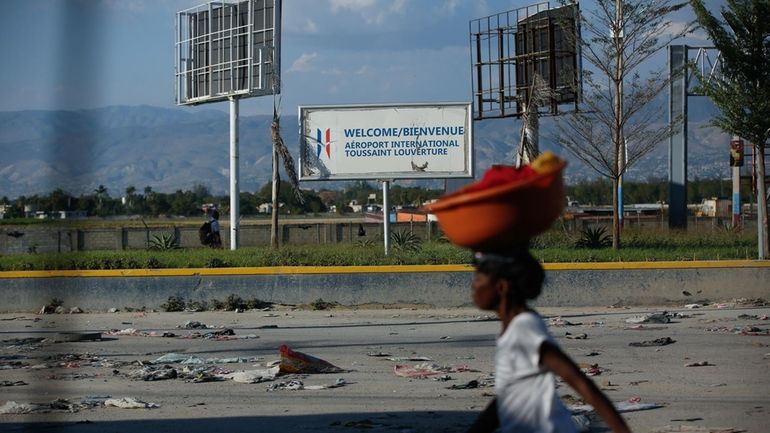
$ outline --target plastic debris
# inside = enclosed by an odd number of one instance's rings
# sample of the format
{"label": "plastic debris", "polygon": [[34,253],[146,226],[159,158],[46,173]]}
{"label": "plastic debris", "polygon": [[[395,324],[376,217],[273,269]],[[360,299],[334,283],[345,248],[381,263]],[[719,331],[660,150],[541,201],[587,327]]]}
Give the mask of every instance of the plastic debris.
{"label": "plastic debris", "polygon": [[548,326],[557,327],[574,326],[578,326],[583,324],[581,323],[576,323],[570,322],[566,320],[559,316],[551,318],[548,321]]}
{"label": "plastic debris", "polygon": [[367,352],[367,354],[365,355],[372,357],[388,357],[393,356],[389,353],[383,352]]}
{"label": "plastic debris", "polygon": [[693,367],[710,366],[714,366],[714,364],[712,364],[707,361],[701,361],[699,362],[694,362],[688,363],[683,366],[688,367]]}
{"label": "plastic debris", "polygon": [[286,390],[300,390],[304,389],[304,385],[302,381],[298,380],[292,380],[288,382],[282,382],[270,384],[267,389],[267,391]]}
{"label": "plastic debris", "polygon": [[148,403],[137,399],[132,397],[124,397],[122,398],[113,398],[105,400],[104,405],[109,406],[125,409],[135,409],[156,408],[161,407],[156,403]]}
{"label": "plastic debris", "polygon": [[172,379],[176,379],[178,375],[176,370],[168,365],[161,366],[163,367],[146,366],[142,369],[131,372],[129,376],[137,380],[150,381],[155,381]]}
{"label": "plastic debris", "polygon": [[[617,402],[612,403],[615,405],[617,411],[621,413],[626,412],[630,412],[648,410],[659,408],[665,406],[657,403],[642,403],[640,397],[633,397],[625,401]],[[569,405],[568,408],[573,414],[579,414],[589,412],[593,412],[594,408],[590,405],[586,404],[580,405]]]}
{"label": "plastic debris", "polygon": [[416,356],[409,356],[405,357],[391,357],[387,358],[387,360],[397,362],[419,362],[432,361],[432,359],[428,357]]}
{"label": "plastic debris", "polygon": [[322,359],[300,352],[293,350],[283,344],[280,348],[280,362],[279,367],[281,373],[302,373],[306,374],[319,373],[336,373],[343,372],[344,370]]}
{"label": "plastic debris", "polygon": [[633,342],[629,343],[629,346],[636,347],[643,347],[664,346],[677,342],[669,337],[659,338],[654,340],[650,340],[639,342]]}
{"label": "plastic debris", "polygon": [[14,401],[8,401],[2,406],[0,406],[0,414],[25,414],[35,412],[43,411],[49,409],[47,406],[38,404],[30,404],[18,403]]}
{"label": "plastic debris", "polygon": [[587,334],[583,333],[577,334],[573,334],[569,332],[566,332],[565,337],[568,339],[574,339],[578,340],[579,339],[584,340],[588,338]]}
{"label": "plastic debris", "polygon": [[395,375],[402,377],[419,378],[423,378],[436,375],[443,373],[437,364],[429,364],[425,363],[412,366],[406,365],[396,365],[394,368]]}
{"label": "plastic debris", "polygon": [[474,389],[479,388],[480,384],[478,380],[472,380],[464,384],[454,385],[447,387],[446,389],[456,390],[465,389]]}
{"label": "plastic debris", "polygon": [[703,308],[704,306],[703,304],[695,303],[691,304],[685,304],[684,307],[686,309],[696,309]]}
{"label": "plastic debris", "polygon": [[232,380],[235,382],[244,383],[257,383],[275,380],[276,376],[279,372],[279,366],[269,368],[241,371],[224,375],[224,378]]}
{"label": "plastic debris", "polygon": [[671,320],[669,316],[665,311],[661,313],[655,313],[645,314],[640,316],[636,316],[629,318],[624,321],[627,323],[635,324],[648,323],[670,323]]}
{"label": "plastic debris", "polygon": [[118,308],[113,308],[115,307],[108,309],[108,313],[116,313],[120,311]]}
{"label": "plastic debris", "polygon": [[210,328],[209,326],[198,321],[188,321],[183,325],[179,326],[176,328],[187,329],[206,329]]}
{"label": "plastic debris", "polygon": [[28,385],[29,384],[21,380],[15,381],[2,380],[1,382],[0,380],[0,387],[22,386]]}

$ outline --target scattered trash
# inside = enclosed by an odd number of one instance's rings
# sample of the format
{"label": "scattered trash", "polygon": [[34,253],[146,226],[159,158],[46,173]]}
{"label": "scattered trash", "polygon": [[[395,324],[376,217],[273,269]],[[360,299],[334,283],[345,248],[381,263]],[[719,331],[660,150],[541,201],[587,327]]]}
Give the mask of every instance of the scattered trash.
{"label": "scattered trash", "polygon": [[384,352],[369,352],[365,355],[372,357],[387,357],[391,356],[391,354]]}
{"label": "scattered trash", "polygon": [[82,314],[84,311],[80,308],[76,306],[71,308],[70,307],[69,314]]}
{"label": "scattered trash", "polygon": [[682,294],[685,296],[691,296],[693,295],[689,292],[685,290],[681,292],[683,293]]}
{"label": "scattered trash", "polygon": [[53,341],[58,343],[61,342],[71,342],[94,341],[98,341],[102,340],[102,334],[99,332],[60,332],[53,337]]}
{"label": "scattered trash", "polygon": [[441,381],[441,382],[453,380],[452,377],[447,374],[442,375],[437,377],[434,377],[433,380],[437,381]]}
{"label": "scattered trash", "polygon": [[683,366],[688,367],[693,367],[710,366],[714,366],[714,364],[711,364],[707,361],[701,361],[699,362],[694,362],[688,363]]}
{"label": "scattered trash", "polygon": [[591,423],[589,418],[583,414],[571,415],[572,422],[575,426],[576,430],[580,433],[584,433],[590,431],[591,427]]}
{"label": "scattered trash", "polygon": [[288,382],[282,382],[270,384],[267,389],[268,392],[272,391],[281,390],[300,390],[304,389],[304,385],[302,381],[298,380],[292,380]]}
{"label": "scattered trash", "polygon": [[684,425],[672,426],[667,425],[650,431],[650,433],[740,433],[745,432],[748,430],[722,427],[708,427]]}
{"label": "scattered trash", "polygon": [[670,318],[667,312],[663,312],[661,313],[655,313],[645,314],[640,316],[636,316],[629,318],[624,321],[627,323],[637,324],[646,323],[670,323]]}
{"label": "scattered trash", "polygon": [[686,309],[696,309],[703,308],[704,306],[703,304],[695,303],[691,304],[685,304],[684,307]]}
{"label": "scattered trash", "polygon": [[746,326],[741,328],[738,334],[742,335],[751,336],[770,336],[770,329],[762,329],[757,327],[751,326]]}
{"label": "scattered trash", "polygon": [[108,313],[116,313],[120,311],[118,308],[113,308],[115,307],[108,309]]}
{"label": "scattered trash", "polygon": [[280,355],[281,361],[279,366],[282,373],[303,373],[307,374],[318,373],[334,373],[343,372],[344,370],[326,361],[304,353],[293,350],[283,344],[280,348]]}
{"label": "scattered trash", "polygon": [[414,366],[404,365],[396,365],[394,368],[394,372],[397,376],[415,378],[423,378],[441,374],[442,372],[437,364],[419,364]]}
{"label": "scattered trash", "polygon": [[409,356],[405,357],[391,357],[387,358],[387,360],[397,362],[409,362],[432,361],[432,359],[428,357],[414,356]]}
{"label": "scattered trash", "polygon": [[446,340],[451,339],[451,336],[443,336],[438,339],[442,340]]}
{"label": "scattered trash", "polygon": [[176,328],[187,329],[207,329],[210,327],[198,321],[188,321],[183,325],[179,326]]}
{"label": "scattered trash", "polygon": [[279,367],[277,366],[264,369],[260,369],[241,371],[228,374],[223,376],[224,378],[232,380],[235,382],[244,383],[257,383],[275,380],[276,376],[279,372]]}
{"label": "scattered trash", "polygon": [[446,389],[458,390],[463,389],[475,389],[479,387],[480,385],[478,380],[472,380],[464,384],[448,386]]}
{"label": "scattered trash", "polygon": [[27,385],[29,384],[25,382],[20,380],[18,381],[13,381],[4,380],[0,381],[0,387],[21,386]]}
{"label": "scattered trash", "polygon": [[566,332],[565,337],[568,339],[584,340],[588,338],[587,334],[583,333],[577,334],[571,334],[570,332]]}
{"label": "scattered trash", "polygon": [[605,369],[600,368],[598,364],[591,364],[581,363],[577,365],[585,375],[590,376],[597,376],[601,374]]}
{"label": "scattered trash", "polygon": [[641,380],[637,381],[633,381],[629,382],[629,385],[636,386],[637,386],[642,383],[648,383],[651,381],[647,380]]}
{"label": "scattered trash", "polygon": [[664,337],[658,339],[639,342],[633,342],[629,343],[629,346],[636,347],[643,347],[664,346],[677,342],[669,337]]}
{"label": "scattered trash", "polygon": [[661,330],[668,329],[668,327],[666,326],[646,326],[642,324],[638,324],[633,326],[627,327],[625,327],[624,330]]}
{"label": "scattered trash", "polygon": [[559,316],[560,317],[554,317],[549,319],[548,322],[548,326],[556,327],[573,326],[578,326],[583,324],[581,323],[576,323],[570,322],[566,320]]}
{"label": "scattered trash", "polygon": [[424,378],[450,372],[464,372],[473,371],[467,365],[453,366],[441,366],[437,364],[427,363],[422,363],[411,366],[409,365],[398,365],[394,366],[394,374],[401,377],[418,378]]}
{"label": "scattered trash", "polygon": [[[638,397],[633,397],[628,400],[620,402],[614,402],[617,411],[621,413],[628,412],[648,410],[659,408],[664,406],[662,404],[654,403],[641,403],[641,399]],[[580,414],[588,412],[593,412],[594,408],[590,405],[586,404],[580,405],[568,405],[568,409],[574,414]]]}
{"label": "scattered trash", "polygon": [[155,381],[172,379],[176,379],[178,375],[177,371],[169,365],[165,365],[161,367],[146,366],[139,370],[129,373],[129,376],[137,380],[150,381]]}
{"label": "scattered trash", "polygon": [[0,406],[0,414],[28,414],[28,413],[44,411],[51,408],[47,405],[35,404],[30,404],[18,403],[14,401],[8,401],[2,406]]}
{"label": "scattered trash", "polygon": [[156,403],[149,403],[136,399],[132,397],[122,397],[124,398],[115,399],[113,398],[105,400],[104,405],[109,406],[125,409],[132,409],[155,408],[161,407]]}

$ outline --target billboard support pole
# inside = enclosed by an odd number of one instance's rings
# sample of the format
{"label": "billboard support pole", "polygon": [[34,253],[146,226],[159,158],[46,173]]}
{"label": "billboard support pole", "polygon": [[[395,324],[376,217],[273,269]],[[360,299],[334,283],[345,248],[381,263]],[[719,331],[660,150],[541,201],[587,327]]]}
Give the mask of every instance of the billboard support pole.
{"label": "billboard support pole", "polygon": [[237,250],[239,242],[239,221],[240,213],[239,180],[239,153],[238,130],[239,102],[237,97],[229,97],[230,119],[230,250]]}
{"label": "billboard support pole", "polygon": [[388,191],[389,191],[389,180],[382,180],[383,196],[383,228],[384,250],[385,255],[387,256],[389,252],[389,245],[390,219]]}

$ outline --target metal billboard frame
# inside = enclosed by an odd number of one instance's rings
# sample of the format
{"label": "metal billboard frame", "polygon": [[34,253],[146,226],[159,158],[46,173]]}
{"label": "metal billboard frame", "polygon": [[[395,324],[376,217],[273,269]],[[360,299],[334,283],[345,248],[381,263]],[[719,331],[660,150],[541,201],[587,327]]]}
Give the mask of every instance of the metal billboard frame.
{"label": "metal billboard frame", "polygon": [[181,105],[193,105],[227,100],[232,97],[262,96],[280,93],[280,46],[281,0],[223,0],[202,4],[176,13],[175,73],[176,89],[176,104]]}
{"label": "metal billboard frame", "polygon": [[[557,115],[559,104],[574,103],[576,111],[579,101],[582,64],[580,57],[580,18],[579,5],[575,3],[551,9],[549,2],[542,2],[469,21],[472,72],[473,116],[475,120],[494,118],[519,117],[523,115],[535,71],[543,77],[554,95],[540,115]],[[567,36],[570,31],[576,36]],[[566,74],[559,71],[566,68]]]}
{"label": "metal billboard frame", "polygon": [[[307,105],[298,107],[298,122],[300,146],[299,163],[299,181],[342,181],[365,180],[394,180],[401,179],[405,180],[428,179],[472,179],[475,172],[472,107],[472,103],[466,102],[441,102],[439,103],[399,103],[377,104],[327,105]],[[377,172],[366,175],[359,174],[347,176],[304,176],[305,162],[309,159],[307,155],[308,149],[306,143],[309,138],[304,133],[304,123],[307,112],[311,110],[336,109],[341,110],[403,108],[457,107],[466,107],[467,116],[465,120],[467,124],[468,144],[465,150],[466,169],[463,173],[451,174],[444,172],[425,172],[421,171],[401,172]]]}

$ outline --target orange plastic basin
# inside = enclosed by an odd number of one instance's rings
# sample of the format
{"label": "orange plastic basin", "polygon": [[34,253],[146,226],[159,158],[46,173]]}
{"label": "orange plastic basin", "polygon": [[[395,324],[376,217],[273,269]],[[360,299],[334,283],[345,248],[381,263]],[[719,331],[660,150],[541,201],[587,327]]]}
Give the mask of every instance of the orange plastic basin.
{"label": "orange plastic basin", "polygon": [[478,191],[467,192],[467,187],[439,199],[424,208],[437,216],[440,227],[449,240],[455,244],[475,251],[496,252],[504,252],[524,242],[548,229],[564,208],[564,188],[562,172],[566,164],[564,160],[549,171],[518,181]]}

